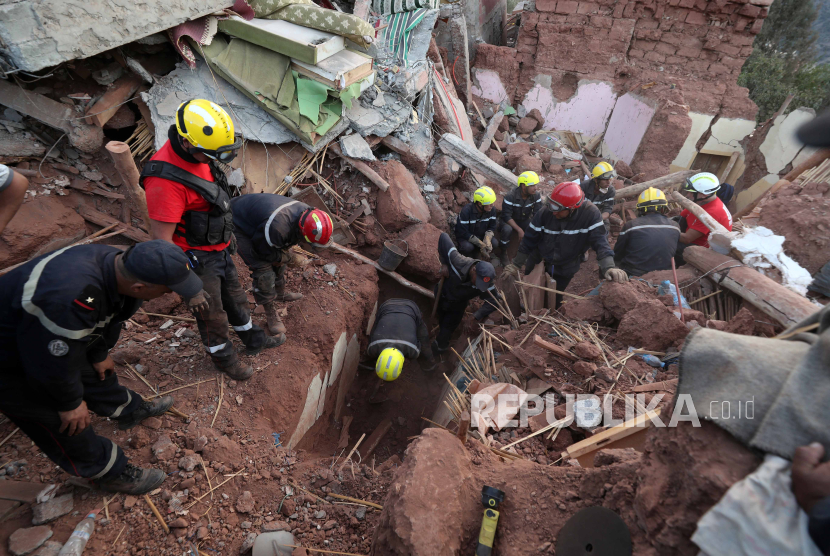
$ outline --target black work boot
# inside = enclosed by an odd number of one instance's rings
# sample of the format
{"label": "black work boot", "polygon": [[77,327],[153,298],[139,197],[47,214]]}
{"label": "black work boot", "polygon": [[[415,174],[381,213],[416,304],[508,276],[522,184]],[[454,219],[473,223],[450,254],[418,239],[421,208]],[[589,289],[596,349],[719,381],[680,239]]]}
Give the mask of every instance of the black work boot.
{"label": "black work boot", "polygon": [[269,349],[277,347],[283,344],[286,340],[285,334],[281,334],[278,336],[266,336],[266,340],[263,345],[258,348],[251,348],[246,346],[245,353],[247,355],[256,355],[265,349]]}
{"label": "black work boot", "polygon": [[433,353],[439,353],[437,354],[443,353],[449,350],[449,347],[448,347],[441,349],[437,341],[438,340],[434,340],[431,346]]}
{"label": "black work boot", "polygon": [[224,367],[217,367],[219,371],[225,373],[231,378],[238,381],[243,381],[249,379],[254,373],[253,367],[249,365],[245,365],[237,360],[232,365]]}
{"label": "black work boot", "polygon": [[174,402],[173,397],[168,395],[149,400],[142,401],[136,410],[128,415],[114,419],[118,422],[118,428],[121,430],[128,430],[135,426],[148,417],[160,415],[168,411]]}
{"label": "black work boot", "polygon": [[274,298],[278,301],[285,302],[291,302],[299,300],[303,298],[303,294],[295,292],[285,292],[285,286],[284,281],[280,284],[275,284],[276,298]]}
{"label": "black work boot", "polygon": [[161,470],[153,468],[140,468],[128,463],[122,473],[116,477],[105,478],[93,481],[96,487],[107,492],[122,493],[139,495],[148,493],[161,486],[167,475]]}

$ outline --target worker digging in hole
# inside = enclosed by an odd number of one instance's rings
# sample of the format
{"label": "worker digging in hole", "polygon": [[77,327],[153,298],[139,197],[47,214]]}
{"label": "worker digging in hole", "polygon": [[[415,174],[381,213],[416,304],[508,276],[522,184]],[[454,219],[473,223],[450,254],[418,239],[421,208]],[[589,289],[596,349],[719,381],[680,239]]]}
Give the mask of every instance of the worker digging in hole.
{"label": "worker digging in hole", "polygon": [[458,251],[463,255],[470,257],[479,256],[482,260],[489,261],[493,250],[492,242],[497,226],[496,213],[494,209],[496,199],[496,195],[492,188],[484,186],[477,189],[473,195],[473,202],[464,206],[458,216],[455,229],[455,233],[458,244]]}
{"label": "worker digging in hole", "polygon": [[267,336],[263,330],[252,322],[247,297],[242,287],[232,257],[235,249],[229,187],[225,174],[217,162],[229,164],[237,154],[242,140],[235,137],[233,122],[223,108],[207,100],[197,99],[183,102],[177,110],[175,124],[169,128],[167,141],[145,165],[141,174],[141,182],[145,190],[152,238],[165,240],[178,246],[186,253],[196,274],[202,279],[206,295],[199,301],[205,308],[194,313],[202,341],[216,368],[236,380],[246,380],[253,375],[253,366],[241,364],[228,332],[229,323],[245,345],[245,354],[256,355],[263,350],[280,346],[286,339],[284,334],[274,337]]}
{"label": "worker digging in hole", "polygon": [[289,249],[304,240],[304,245],[325,248],[330,244],[333,228],[331,217],[326,212],[285,196],[265,193],[244,195],[231,200],[233,220],[239,254],[252,272],[253,292],[256,303],[264,307],[269,330],[275,337],[284,334],[286,329],[278,313],[276,301],[290,302],[302,299],[302,294],[285,291],[285,270],[287,265],[296,264],[301,257]]}
{"label": "worker digging in hole", "polygon": [[464,318],[469,301],[475,298],[482,298],[484,302],[474,315],[475,322],[483,322],[496,308],[496,304],[490,301],[495,291],[495,271],[491,263],[467,257],[459,253],[448,234],[442,233],[439,238],[438,251],[441,268],[441,275],[445,278],[440,292],[435,289],[435,295],[439,296],[437,315],[440,325],[439,331],[432,345],[432,351],[439,354],[448,350],[452,335]]}
{"label": "worker digging in hole", "polygon": [[437,362],[430,347],[428,327],[417,304],[410,300],[393,298],[386,301],[379,306],[374,326],[371,332],[366,354],[369,359],[375,359],[375,371],[380,379],[369,398],[371,403],[380,403],[374,398],[383,383],[397,379],[401,372],[406,359],[416,360],[423,357],[422,370],[429,372],[435,369]]}
{"label": "worker digging in hole", "polygon": [[642,192],[639,196],[636,205],[638,217],[624,224],[614,247],[614,257],[616,265],[630,275],[639,276],[652,271],[672,269],[671,263],[675,253],[681,232],[678,224],[666,216],[669,210],[667,198],[661,190],[651,187]]}
{"label": "worker digging in hole", "polygon": [[[732,231],[732,216],[728,209],[723,202],[717,195],[720,188],[720,183],[716,175],[706,172],[701,172],[687,179],[682,189],[682,194],[705,210],[712,218],[725,227],[728,231]],[[709,248],[708,238],[711,230],[688,210],[684,209],[677,219],[681,232],[674,259],[679,267],[685,263],[682,252],[691,244]]]}
{"label": "worker digging in hole", "polygon": [[526,171],[518,176],[518,186],[504,196],[499,231],[501,254],[501,264],[506,267],[510,262],[508,255],[508,250],[513,230],[517,233],[518,241],[521,242],[533,217],[541,207],[541,196],[536,190],[536,186],[541,181],[537,173],[532,171]]}
{"label": "worker digging in hole", "polygon": [[149,417],[163,414],[174,405],[172,396],[161,396],[147,402],[138,394],[119,384],[109,352],[118,341],[123,323],[136,313],[143,300],[151,300],[173,291],[188,299],[203,298],[202,281],[190,269],[188,257],[177,247],[159,239],[138,244],[123,253],[117,248],[103,245],[84,245],[65,248],[34,259],[0,277],[0,354],[3,364],[0,374],[0,410],[52,460],[69,474],[90,479],[102,490],[140,495],[161,486],[166,476],[162,470],[136,467],[130,464],[122,449],[110,440],[97,435],[90,425],[90,411],[113,420],[121,430],[128,430]]}
{"label": "worker digging in hole", "polygon": [[[525,265],[525,270],[528,275],[538,263],[544,261],[545,269],[556,282],[556,289],[564,291],[578,270],[589,247],[596,252],[602,278],[619,282],[628,281],[628,276],[623,270],[616,268],[599,209],[586,199],[582,189],[577,182],[564,182],[557,185],[551,193],[546,204],[534,217],[519,247],[519,252],[504,271],[510,275],[518,276],[520,266]],[[556,309],[561,305],[562,295],[556,293]]]}

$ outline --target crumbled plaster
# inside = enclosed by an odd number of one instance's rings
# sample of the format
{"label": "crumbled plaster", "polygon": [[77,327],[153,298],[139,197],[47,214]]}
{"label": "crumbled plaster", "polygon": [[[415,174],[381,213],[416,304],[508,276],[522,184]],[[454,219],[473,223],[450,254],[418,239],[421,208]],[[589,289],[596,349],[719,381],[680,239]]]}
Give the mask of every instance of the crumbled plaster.
{"label": "crumbled plaster", "polygon": [[701,150],[703,152],[727,156],[735,152],[744,154],[743,148],[739,142],[755,130],[755,121],[744,119],[720,118],[711,126],[711,134]]}
{"label": "crumbled plaster", "polygon": [[499,104],[503,103],[512,104],[512,100],[509,96],[503,85],[499,76],[495,71],[484,69],[473,68],[472,73],[472,85],[471,90],[472,94],[480,98]]}
{"label": "crumbled plaster", "polygon": [[807,108],[799,108],[784,116],[779,116],[759,149],[765,158],[768,171],[777,174],[781,172],[796,156],[804,145],[795,138],[795,131],[802,125],[816,116],[814,110]]}
{"label": "crumbled plaster", "polygon": [[535,108],[539,110],[545,119],[544,129],[567,130],[593,136],[603,133],[616,103],[617,97],[611,84],[603,81],[580,80],[576,94],[566,101],[559,101],[555,98],[550,90],[537,83],[525,96],[522,104],[528,112]]}
{"label": "crumbled plaster", "polygon": [[671,165],[671,171],[677,171],[689,168],[697,154],[696,145],[703,135],[709,128],[714,116],[710,115],[693,112],[688,112],[692,122],[691,131],[681,149],[678,153]]}

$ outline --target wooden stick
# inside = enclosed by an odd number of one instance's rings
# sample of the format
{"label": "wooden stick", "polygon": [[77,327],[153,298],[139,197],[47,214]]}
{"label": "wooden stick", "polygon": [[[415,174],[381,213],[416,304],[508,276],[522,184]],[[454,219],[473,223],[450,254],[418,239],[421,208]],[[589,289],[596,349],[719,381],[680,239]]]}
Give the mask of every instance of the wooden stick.
{"label": "wooden stick", "polygon": [[320,502],[324,504],[328,504],[328,501],[321,497],[311,490],[301,485],[295,483],[289,478],[289,484],[295,488],[299,489],[310,494],[316,498]]}
{"label": "wooden stick", "polygon": [[147,397],[145,399],[151,399],[162,396],[167,395],[175,391],[194,386],[207,382],[215,381],[215,378],[208,379],[199,381],[193,383],[178,387]]}
{"label": "wooden stick", "polygon": [[161,525],[165,532],[165,533],[169,534],[170,530],[168,526],[164,521],[159,511],[155,505],[150,498],[149,495],[145,494],[144,497],[145,500]]}
{"label": "wooden stick", "polygon": [[19,427],[17,427],[8,435],[1,441],[0,442],[0,447],[2,447],[13,435],[19,431]]}
{"label": "wooden stick", "polygon": [[674,258],[672,258],[671,261],[672,268],[677,297],[678,301],[677,305],[679,309],[680,317],[681,322],[685,324],[684,312],[682,304],[683,302],[682,294],[679,285],[676,269],[676,264]]}
{"label": "wooden stick", "polygon": [[431,314],[431,319],[435,318],[437,313],[437,309],[439,302],[445,278],[442,276],[439,282],[437,290],[438,294],[435,298]]}
{"label": "wooden stick", "polygon": [[119,532],[114,541],[113,540],[112,548],[114,548],[118,540],[126,527],[126,523]]}
{"label": "wooden stick", "polygon": [[523,286],[527,286],[562,295],[577,299],[586,299],[585,297],[546,287],[517,280],[514,282]]}
{"label": "wooden stick", "polygon": [[[360,554],[327,550],[305,547],[298,545],[283,544],[282,546],[290,547],[295,548],[303,548],[308,551],[324,553],[329,554],[333,554],[349,556],[366,556]],[[273,541],[275,545],[277,541]]]}
{"label": "wooden stick", "polygon": [[701,223],[709,229],[710,233],[723,234],[729,233],[727,229],[717,221],[699,205],[688,199],[677,191],[673,191],[671,195],[671,199],[679,204],[685,209],[692,213]]}
{"label": "wooden stick", "polygon": [[376,262],[352,250],[335,243],[331,243],[330,249],[337,252],[349,255],[356,259],[361,261],[374,267],[379,271],[385,273],[399,283],[429,298],[434,299],[433,292],[409,281],[399,274],[395,272],[384,269]]}
{"label": "wooden stick", "polygon": [[693,301],[687,302],[690,306],[698,303],[704,300],[721,293],[722,291],[723,290],[718,290],[714,292],[709,294],[708,294]]}
{"label": "wooden stick", "polygon": [[556,355],[563,357],[572,361],[578,361],[579,359],[577,356],[570,352],[559,346],[546,341],[537,335],[534,335],[534,344],[548,350]]}
{"label": "wooden stick", "polygon": [[153,313],[149,313],[142,310],[141,309],[141,313],[148,316],[158,317],[165,318],[186,322],[190,322],[194,323],[196,322],[195,318],[182,317],[173,315],[168,315]]}
{"label": "wooden stick", "polygon": [[193,507],[196,503],[200,502],[206,496],[222,486],[237,476],[243,473],[243,471],[240,471],[231,475],[224,481],[216,486],[211,488],[210,490],[194,500],[191,504],[188,505],[186,509]]}
{"label": "wooden stick", "polygon": [[219,398],[216,410],[213,418],[211,424],[212,429],[221,408],[223,401],[223,393],[224,379],[224,375],[220,375],[220,379],[219,394]]}
{"label": "wooden stick", "polygon": [[632,387],[631,390],[633,392],[645,392],[663,390],[668,390],[672,389],[677,386],[679,379],[671,379],[669,380],[663,381],[655,383],[640,385]]}
{"label": "wooden stick", "polygon": [[201,456],[202,455],[199,455],[200,463],[202,467],[206,477],[206,479],[208,483],[211,495],[211,499],[213,499],[212,487],[210,478],[203,460]]}
{"label": "wooden stick", "polygon": [[330,145],[332,151],[337,155],[350,164],[367,178],[380,189],[385,192],[389,189],[390,185],[376,172],[369,165],[362,161],[343,155],[339,144],[333,141]]}
{"label": "wooden stick", "polygon": [[103,506],[105,513],[106,519],[110,520],[110,517],[108,509],[108,504],[109,502],[106,496],[103,499]]}
{"label": "wooden stick", "polygon": [[375,508],[381,510],[384,508],[382,506],[374,503],[359,499],[337,494],[331,493],[326,493],[331,497],[348,501],[353,502]]}
{"label": "wooden stick", "polygon": [[363,441],[366,435],[364,432],[355,445],[351,450],[344,461],[340,465],[337,472],[339,476],[342,469],[346,463],[351,457],[357,449],[362,441]]}
{"label": "wooden stick", "polygon": [[[539,325],[543,322],[542,320],[538,320],[536,323],[520,343],[517,347],[521,347],[533,333]],[[545,312],[543,316],[547,316],[548,312],[549,314],[549,309],[545,309]]]}
{"label": "wooden stick", "polygon": [[532,434],[517,440],[506,446],[500,449],[504,450],[531,438],[535,436],[539,435],[547,431],[556,427],[563,427],[572,418],[566,417],[565,418],[558,420],[553,423],[548,425]]}

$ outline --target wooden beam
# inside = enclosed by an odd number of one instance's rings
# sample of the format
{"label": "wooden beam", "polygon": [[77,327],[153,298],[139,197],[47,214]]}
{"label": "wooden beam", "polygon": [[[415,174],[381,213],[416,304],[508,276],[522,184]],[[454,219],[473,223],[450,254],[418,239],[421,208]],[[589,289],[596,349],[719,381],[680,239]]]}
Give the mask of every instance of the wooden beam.
{"label": "wooden beam", "polygon": [[615,197],[616,200],[637,196],[643,191],[651,187],[663,190],[667,190],[682,185],[686,179],[698,173],[696,170],[686,170],[677,172],[658,178],[652,180],[616,190]]}
{"label": "wooden beam", "polygon": [[728,162],[724,170],[719,177],[719,181],[724,184],[729,174],[734,167],[739,157],[739,153],[737,151],[732,153]]}
{"label": "wooden beam", "polygon": [[785,327],[796,324],[816,312],[819,308],[806,298],[788,289],[735,259],[700,246],[690,246],[684,252],[684,260],[706,274],[721,286],[735,293]]}
{"label": "wooden beam", "polygon": [[504,112],[500,109],[490,120],[485,129],[483,138],[478,148],[479,152],[485,153],[489,148],[493,139],[494,135],[498,128],[504,117]]}
{"label": "wooden beam", "polygon": [[538,335],[534,335],[534,344],[543,348],[559,356],[563,357],[572,361],[578,361],[579,359],[577,356],[561,347],[557,345],[551,343],[544,340]]}
{"label": "wooden beam", "polygon": [[633,392],[647,392],[663,390],[669,391],[673,391],[677,386],[679,379],[671,379],[669,380],[647,384],[639,385],[632,387],[630,391]]}
{"label": "wooden beam", "polygon": [[55,101],[37,93],[27,91],[4,80],[0,80],[0,104],[6,106],[31,117],[51,127],[70,133],[72,128],[69,120],[77,115],[71,106]]}
{"label": "wooden beam", "polygon": [[362,161],[343,155],[339,145],[335,140],[329,144],[329,150],[347,162],[369,179],[374,184],[383,191],[387,191],[390,187],[388,183],[367,164]]}
{"label": "wooden beam", "polygon": [[109,226],[117,224],[125,230],[122,233],[124,236],[136,242],[150,241],[151,237],[143,231],[137,228],[122,223],[114,217],[96,210],[85,205],[81,205],[79,209],[79,214],[86,220],[100,226]]}
{"label": "wooden beam", "polygon": [[362,446],[359,451],[361,457],[361,461],[365,463],[378,446],[380,442],[392,427],[392,420],[388,418],[380,423]]}
{"label": "wooden beam", "polygon": [[674,191],[671,195],[672,201],[676,202],[691,213],[709,229],[711,233],[722,234],[726,234],[730,232],[699,205],[684,197],[680,192]]}
{"label": "wooden beam", "polygon": [[517,177],[507,170],[494,162],[478,150],[453,134],[447,133],[440,138],[439,147],[443,152],[454,159],[460,164],[470,169],[473,173],[477,173],[498,183],[509,191],[518,186]]}
{"label": "wooden beam", "polygon": [[129,74],[119,79],[113,83],[113,87],[108,90],[98,101],[87,110],[87,116],[84,118],[87,124],[103,127],[110,118],[116,113],[120,106],[126,103],[142,84],[142,79],[134,74]]}
{"label": "wooden beam", "polygon": [[139,182],[140,174],[135,164],[128,144],[120,141],[109,141],[105,148],[109,153],[121,178],[130,201],[138,208],[147,229],[151,229],[151,223],[147,206],[145,192],[140,186]]}
{"label": "wooden beam", "polygon": [[384,273],[403,285],[433,300],[435,295],[429,290],[411,282],[396,272],[385,270],[376,262],[352,250],[335,243],[331,243],[330,249],[345,254],[349,255],[365,263],[373,266],[379,271]]}
{"label": "wooden beam", "polygon": [[574,459],[579,458],[587,454],[601,449],[607,445],[639,432],[652,425],[652,419],[660,415],[661,410],[658,408],[621,424],[596,434],[584,440],[571,445],[562,454],[563,459]]}

